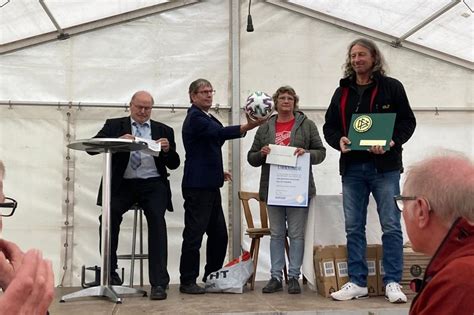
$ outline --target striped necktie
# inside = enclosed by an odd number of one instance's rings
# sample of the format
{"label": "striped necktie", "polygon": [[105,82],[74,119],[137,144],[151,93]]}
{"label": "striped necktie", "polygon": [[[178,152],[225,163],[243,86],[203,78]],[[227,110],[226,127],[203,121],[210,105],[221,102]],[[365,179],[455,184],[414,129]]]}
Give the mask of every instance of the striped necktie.
{"label": "striped necktie", "polygon": [[[130,161],[130,165],[133,170],[136,170],[141,164],[141,152],[139,151],[133,151],[131,152]],[[139,124],[135,122],[134,121],[132,125],[135,127],[135,137],[140,137],[142,136],[142,132],[141,128],[146,126],[146,124],[142,125]]]}

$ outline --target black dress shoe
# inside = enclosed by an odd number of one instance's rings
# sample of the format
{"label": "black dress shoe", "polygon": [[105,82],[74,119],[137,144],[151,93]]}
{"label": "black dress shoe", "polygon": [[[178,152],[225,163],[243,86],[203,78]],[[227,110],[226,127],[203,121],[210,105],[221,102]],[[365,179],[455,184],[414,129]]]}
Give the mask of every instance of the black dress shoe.
{"label": "black dress shoe", "polygon": [[299,283],[298,284],[298,279],[294,278],[290,278],[288,284],[288,293],[291,294],[299,294],[301,293],[301,289]]}
{"label": "black dress shoe", "polygon": [[167,298],[167,294],[164,288],[160,286],[152,286],[151,289],[150,296],[150,300],[163,300]]}
{"label": "black dress shoe", "polygon": [[181,284],[179,288],[179,289],[181,293],[190,294],[203,294],[205,293],[205,289],[199,286],[195,283],[190,283],[192,284]]}
{"label": "black dress shoe", "polygon": [[282,281],[276,278],[273,278],[273,276],[262,290],[263,293],[274,293],[280,291],[282,291]]}
{"label": "black dress shoe", "polygon": [[123,282],[122,281],[119,276],[117,272],[114,271],[110,273],[110,276],[109,281],[110,285],[122,285]]}

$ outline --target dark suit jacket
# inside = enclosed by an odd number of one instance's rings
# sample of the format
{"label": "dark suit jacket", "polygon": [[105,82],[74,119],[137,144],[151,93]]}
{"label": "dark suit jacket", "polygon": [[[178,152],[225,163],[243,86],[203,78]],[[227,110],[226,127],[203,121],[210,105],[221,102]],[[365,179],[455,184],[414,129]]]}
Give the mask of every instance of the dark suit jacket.
{"label": "dark suit jacket", "polygon": [[222,187],[224,180],[222,155],[221,148],[226,140],[230,139],[241,138],[240,125],[224,127],[216,118],[209,116],[193,104],[188,110],[187,115],[183,123],[182,134],[186,155],[182,185],[183,188],[194,188],[213,189]]}
{"label": "dark suit jacket", "polygon": [[[169,199],[167,210],[173,211],[171,199],[171,191],[166,168],[171,169],[177,169],[180,163],[180,158],[176,151],[176,146],[174,138],[174,132],[172,128],[162,123],[151,120],[151,127],[152,139],[156,140],[160,138],[167,138],[171,149],[166,153],[162,151],[158,157],[154,157],[155,164],[160,177],[165,183],[168,191]],[[107,119],[103,127],[94,138],[117,138],[125,134],[132,134],[130,117],[124,117],[120,118]],[[112,167],[111,190],[112,197],[118,189],[123,178],[124,173],[128,164],[130,156],[129,152],[121,152],[112,154]],[[102,183],[98,195],[97,204],[101,206],[102,196]]]}

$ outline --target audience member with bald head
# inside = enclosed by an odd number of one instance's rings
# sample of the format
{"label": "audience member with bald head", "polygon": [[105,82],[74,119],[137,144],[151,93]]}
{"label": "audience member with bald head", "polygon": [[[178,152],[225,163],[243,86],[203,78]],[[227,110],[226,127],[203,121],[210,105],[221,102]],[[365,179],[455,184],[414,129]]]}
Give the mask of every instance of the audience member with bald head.
{"label": "audience member with bald head", "polygon": [[448,152],[443,155],[428,158],[416,164],[409,168],[403,190],[403,195],[395,197],[398,205],[403,214],[408,236],[415,251],[423,253],[432,257],[422,282],[418,284],[418,294],[412,303],[410,314],[474,314],[474,165],[473,161],[455,152]]}
{"label": "audience member with bald head", "polygon": [[[41,251],[33,249],[23,253],[15,243],[7,241],[0,237],[0,286],[4,293],[0,295],[0,314],[36,314],[41,315],[45,314],[54,297],[54,277],[50,260],[43,259]],[[0,159],[0,204],[5,211],[12,211],[11,205],[16,203],[7,202],[9,198],[5,197],[3,189],[3,181],[5,174],[5,168],[3,163]],[[1,215],[0,217],[0,231],[1,229]]]}
{"label": "audience member with bald head", "polygon": [[[168,176],[168,170],[177,169],[180,163],[180,159],[177,153],[173,129],[165,124],[151,119],[152,108],[154,104],[153,98],[148,91],[139,91],[134,93],[130,101],[130,116],[108,119],[95,138],[114,138],[152,140],[162,146],[158,156],[152,156],[141,151],[131,152],[120,152],[112,155],[111,201],[110,209],[111,217],[111,265],[110,284],[119,286],[122,282],[116,271],[117,265],[117,250],[120,227],[123,215],[136,204],[142,208],[147,219],[148,227],[149,278],[151,286],[150,300],[162,300],[167,298],[166,289],[170,280],[167,268],[167,230],[165,218],[166,210],[173,211],[171,200],[171,191]],[[101,205],[101,191],[99,189],[98,204]]]}

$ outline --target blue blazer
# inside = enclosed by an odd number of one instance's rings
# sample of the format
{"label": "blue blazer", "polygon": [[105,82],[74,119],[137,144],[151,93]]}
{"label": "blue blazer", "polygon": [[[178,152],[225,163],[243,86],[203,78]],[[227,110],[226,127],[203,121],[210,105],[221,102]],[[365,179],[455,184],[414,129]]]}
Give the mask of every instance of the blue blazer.
{"label": "blue blazer", "polygon": [[190,188],[213,189],[222,187],[224,182],[224,174],[222,154],[221,148],[226,140],[240,138],[240,125],[224,127],[215,117],[208,115],[196,106],[192,104],[183,123],[182,131],[182,135],[185,152],[185,156],[184,173],[182,183],[182,188]]}
{"label": "blue blazer", "polygon": [[[167,169],[176,169],[180,164],[180,159],[176,150],[176,146],[174,138],[174,132],[172,128],[157,121],[151,120],[150,123],[152,139],[156,140],[160,138],[167,138],[171,147],[167,153],[161,152],[159,156],[154,158],[155,164],[160,177],[165,183],[168,191],[169,201],[167,208],[170,212],[174,210],[171,201],[171,193]],[[117,138],[125,134],[132,134],[130,116],[119,118],[107,119],[103,127],[94,138]],[[112,154],[112,164],[111,193],[114,194],[118,189],[123,178],[124,173],[128,164],[130,156],[130,152],[120,152]],[[98,195],[97,204],[101,206],[102,196],[102,184]]]}

